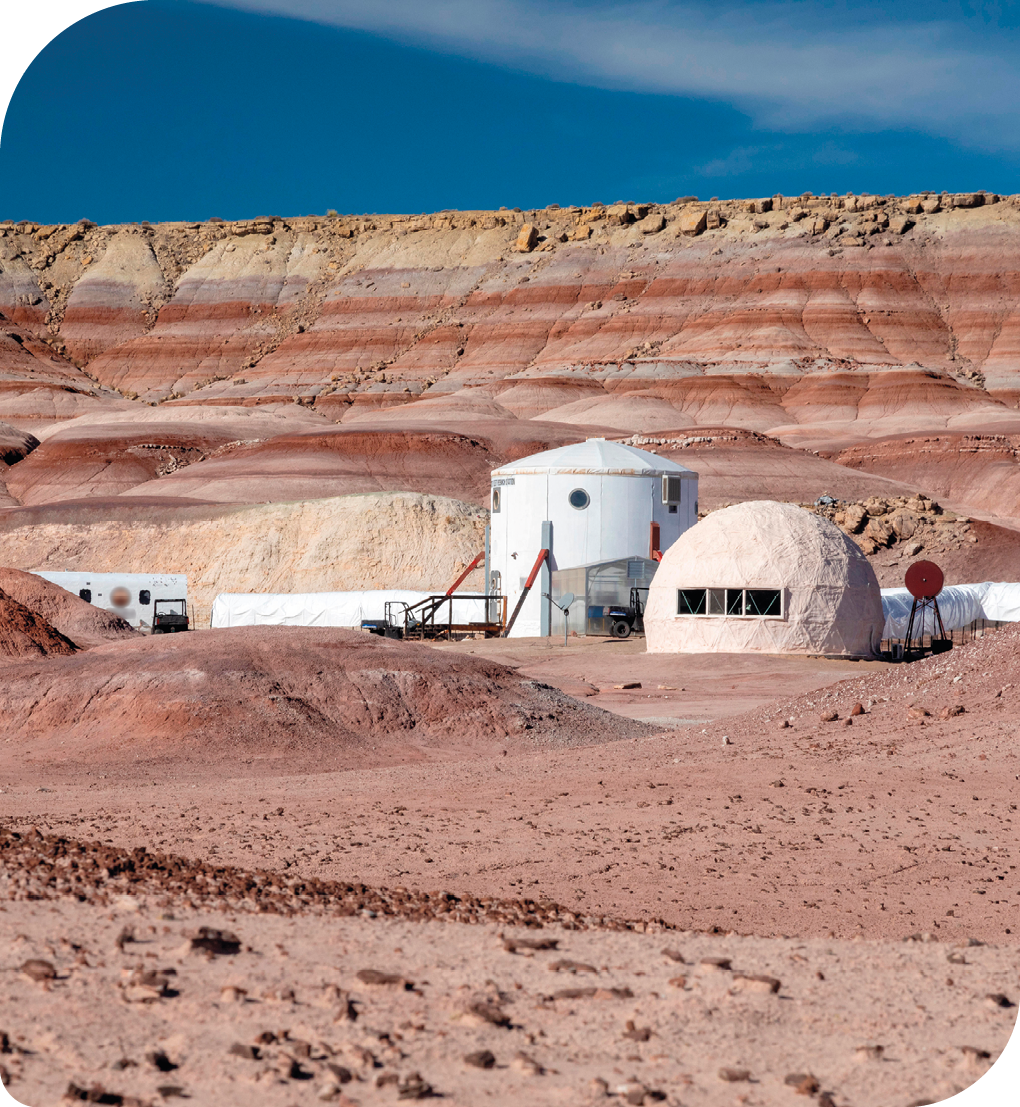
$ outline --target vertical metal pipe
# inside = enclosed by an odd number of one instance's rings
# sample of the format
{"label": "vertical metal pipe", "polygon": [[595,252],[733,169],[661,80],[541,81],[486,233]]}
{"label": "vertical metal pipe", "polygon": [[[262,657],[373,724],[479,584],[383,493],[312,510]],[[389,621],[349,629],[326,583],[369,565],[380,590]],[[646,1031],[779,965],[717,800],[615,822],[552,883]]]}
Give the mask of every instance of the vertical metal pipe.
{"label": "vertical metal pipe", "polygon": [[539,588],[540,596],[540,635],[547,638],[551,633],[551,600],[545,597],[551,594],[551,578],[550,563],[552,551],[553,528],[551,520],[542,521],[541,530],[541,548],[550,551],[550,555],[544,559],[540,572]]}

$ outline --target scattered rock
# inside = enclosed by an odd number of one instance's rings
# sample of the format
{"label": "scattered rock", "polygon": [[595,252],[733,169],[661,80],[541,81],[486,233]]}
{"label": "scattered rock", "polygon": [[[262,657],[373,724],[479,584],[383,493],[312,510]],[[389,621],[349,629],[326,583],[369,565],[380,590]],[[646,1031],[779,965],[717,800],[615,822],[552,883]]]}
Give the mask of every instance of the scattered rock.
{"label": "scattered rock", "polygon": [[787,1075],[784,1080],[785,1085],[793,1087],[798,1094],[813,1096],[818,1093],[820,1087],[820,1083],[814,1075],[809,1073],[793,1073]]}
{"label": "scattered rock", "polygon": [[732,967],[731,959],[722,957],[706,957],[699,960],[699,969],[703,972],[717,972],[730,971]]}
{"label": "scattered rock", "polygon": [[547,966],[550,971],[575,973],[588,973],[597,974],[598,971],[596,967],[588,964],[567,959],[562,959],[551,963]]}
{"label": "scattered rock", "polygon": [[966,710],[962,704],[949,705],[944,706],[939,713],[939,718],[944,720],[964,714]]}
{"label": "scattered rock", "polygon": [[623,1034],[624,1039],[640,1042],[647,1042],[652,1037],[652,1030],[648,1027],[638,1028],[633,1020],[627,1020]]}
{"label": "scattered rock", "polygon": [[930,717],[931,713],[928,709],[922,706],[915,705],[908,708],[907,713],[908,718],[915,719],[920,719]]}
{"label": "scattered rock", "polygon": [[514,249],[519,252],[531,252],[538,243],[538,232],[535,226],[529,223],[523,225],[515,243]]}
{"label": "scattered rock", "polygon": [[860,1062],[881,1061],[886,1047],[879,1045],[863,1045],[856,1048],[854,1052],[854,1059]]}
{"label": "scattered rock", "polygon": [[1011,1008],[1015,1005],[1008,997],[1001,993],[991,993],[985,996],[985,1004],[994,1009],[1006,1009]]}
{"label": "scattered rock", "polygon": [[64,1100],[110,1105],[114,1107],[147,1107],[146,1103],[137,1097],[108,1091],[100,1085],[94,1084],[87,1088],[70,1082],[63,1095]]}
{"label": "scattered rock", "polygon": [[511,953],[516,953],[521,950],[534,951],[540,951],[557,950],[559,943],[559,939],[551,938],[541,938],[537,939],[525,938],[504,938],[502,940],[504,950]]}
{"label": "scattered rock", "polygon": [[701,234],[707,228],[707,211],[696,209],[687,209],[680,216],[678,222],[678,232],[684,236],[693,237]]}
{"label": "scattered rock", "polygon": [[488,1050],[480,1050],[466,1055],[463,1059],[465,1064],[471,1067],[482,1069],[490,1069],[494,1067],[496,1062],[495,1054]]}
{"label": "scattered rock", "polygon": [[839,717],[838,712],[834,710],[829,710],[821,714],[820,719],[823,722],[829,722],[838,721]]}
{"label": "scattered rock", "polygon": [[356,977],[361,983],[371,986],[393,986],[400,987],[410,991],[413,987],[413,983],[400,975],[373,969],[363,969],[356,972]]}
{"label": "scattered rock", "polygon": [[745,1082],[750,1080],[750,1071],[746,1069],[724,1067],[719,1069],[718,1075],[721,1081],[733,1083],[740,1082]]}
{"label": "scattered rock", "polygon": [[664,948],[661,952],[663,956],[672,961],[679,964],[685,964],[687,963],[681,952],[677,950],[669,948]]}
{"label": "scattered rock", "polygon": [[865,710],[863,704],[857,701],[851,708],[849,714],[852,717],[858,717],[865,714]]}
{"label": "scattered rock", "polygon": [[146,1053],[145,1057],[149,1064],[161,1072],[168,1072],[173,1071],[180,1066],[171,1061],[165,1051],[159,1049]]}
{"label": "scattered rock", "polygon": [[511,1020],[497,1004],[481,1000],[468,1003],[461,1011],[461,1018],[469,1025],[487,1025],[504,1028],[510,1028]]}
{"label": "scattered rock", "polygon": [[121,984],[122,996],[126,1002],[154,1002],[162,998],[172,997],[177,994],[171,987],[172,977],[177,974],[174,969],[158,970],[135,968]]}
{"label": "scattered rock", "polygon": [[511,1062],[512,1067],[526,1074],[536,1076],[544,1074],[545,1070],[543,1066],[535,1059],[524,1052],[518,1051]]}
{"label": "scattered rock", "polygon": [[402,1100],[418,1100],[431,1097],[435,1094],[432,1086],[423,1079],[417,1072],[410,1074],[397,1085],[397,1099]]}
{"label": "scattered rock", "polygon": [[589,987],[569,988],[559,990],[552,995],[553,1000],[562,999],[570,1000],[586,998],[607,999],[620,999],[633,998],[633,993],[629,987],[617,988],[604,988],[591,986]]}
{"label": "scattered rock", "polygon": [[240,940],[236,935],[229,931],[203,926],[190,938],[190,950],[195,951],[203,951],[213,956],[238,954],[241,949]]}
{"label": "scattered rock", "polygon": [[623,1099],[625,1103],[639,1107],[645,1102],[646,1092],[646,1088],[641,1082],[632,1079],[616,1087],[615,1094]]}
{"label": "scattered rock", "polygon": [[733,980],[734,988],[743,991],[756,992],[766,994],[775,994],[779,992],[781,985],[781,981],[775,977],[763,975],[734,974]]}
{"label": "scattered rock", "polygon": [[57,978],[57,972],[55,966],[46,960],[31,959],[24,962],[20,967],[20,972],[34,981],[42,983],[52,981]]}
{"label": "scattered rock", "polygon": [[258,1046],[235,1042],[229,1047],[228,1054],[247,1060],[259,1060],[261,1056],[261,1052]]}
{"label": "scattered rock", "polygon": [[662,214],[656,213],[651,213],[635,224],[635,228],[643,235],[648,235],[657,233],[663,230],[667,224]]}

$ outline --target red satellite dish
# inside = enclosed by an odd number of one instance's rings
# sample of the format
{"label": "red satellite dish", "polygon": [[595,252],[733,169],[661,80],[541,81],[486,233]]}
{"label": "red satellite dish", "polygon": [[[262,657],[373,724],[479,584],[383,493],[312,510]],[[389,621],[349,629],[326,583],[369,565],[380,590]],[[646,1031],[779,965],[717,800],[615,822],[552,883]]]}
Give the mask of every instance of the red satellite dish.
{"label": "red satellite dish", "polygon": [[941,592],[944,582],[943,572],[935,563],[928,561],[920,561],[911,565],[907,570],[905,576],[905,583],[906,587],[915,599],[921,600],[934,598]]}

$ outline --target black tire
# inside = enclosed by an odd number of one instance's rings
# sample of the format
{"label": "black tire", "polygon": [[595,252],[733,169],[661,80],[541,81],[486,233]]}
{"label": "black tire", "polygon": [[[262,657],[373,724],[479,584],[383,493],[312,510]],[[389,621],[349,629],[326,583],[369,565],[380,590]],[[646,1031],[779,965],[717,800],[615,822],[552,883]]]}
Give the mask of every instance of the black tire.
{"label": "black tire", "polygon": [[612,625],[611,631],[613,637],[624,639],[630,636],[632,628],[630,624],[623,620],[617,620]]}

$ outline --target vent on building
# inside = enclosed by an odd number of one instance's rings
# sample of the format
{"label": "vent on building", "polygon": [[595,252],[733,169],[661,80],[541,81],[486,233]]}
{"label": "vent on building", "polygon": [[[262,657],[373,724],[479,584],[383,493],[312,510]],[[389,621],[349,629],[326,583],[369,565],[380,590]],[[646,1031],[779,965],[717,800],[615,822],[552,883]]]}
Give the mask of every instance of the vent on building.
{"label": "vent on building", "polygon": [[665,475],[662,478],[662,502],[665,504],[675,504],[681,501],[682,480],[681,476]]}

